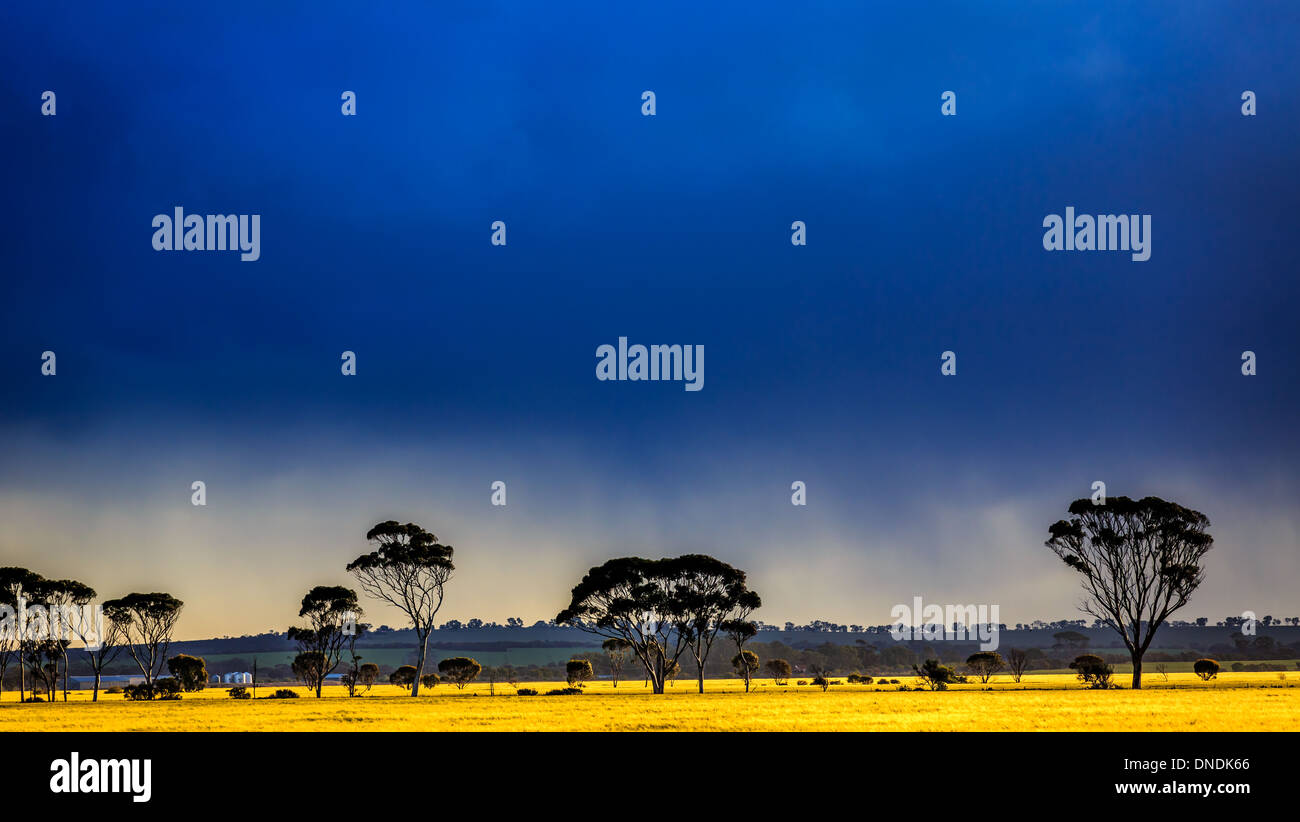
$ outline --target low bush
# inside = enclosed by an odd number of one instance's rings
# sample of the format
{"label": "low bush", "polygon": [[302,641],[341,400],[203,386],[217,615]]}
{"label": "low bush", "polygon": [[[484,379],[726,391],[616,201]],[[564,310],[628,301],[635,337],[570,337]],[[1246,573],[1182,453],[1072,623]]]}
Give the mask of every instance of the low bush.
{"label": "low bush", "polygon": [[1085,654],[1077,657],[1074,661],[1070,663],[1069,668],[1075,670],[1078,679],[1094,689],[1110,689],[1110,680],[1114,673],[1112,667],[1099,656],[1091,654]]}
{"label": "low bush", "polygon": [[181,684],[172,677],[156,679],[152,686],[146,683],[125,686],[122,690],[123,697],[130,701],[147,701],[155,699],[164,700],[181,700]]}
{"label": "low bush", "polygon": [[1216,678],[1220,670],[1220,665],[1217,661],[1207,658],[1203,658],[1195,661],[1193,667],[1194,673],[1204,681]]}
{"label": "low bush", "polygon": [[155,680],[154,685],[155,698],[163,700],[180,700],[183,687],[179,679],[172,677],[166,677]]}
{"label": "low bush", "polygon": [[957,674],[951,666],[943,665],[938,659],[927,659],[921,666],[914,665],[913,669],[917,676],[933,691],[946,690],[949,684],[961,682],[965,682],[965,678]]}

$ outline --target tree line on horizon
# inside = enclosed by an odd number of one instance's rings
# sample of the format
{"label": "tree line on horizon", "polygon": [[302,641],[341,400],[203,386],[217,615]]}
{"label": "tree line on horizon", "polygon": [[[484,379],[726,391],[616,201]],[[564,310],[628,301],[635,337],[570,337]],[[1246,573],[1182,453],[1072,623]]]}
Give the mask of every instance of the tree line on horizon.
{"label": "tree line on horizon", "polygon": [[[752,614],[763,604],[743,571],[706,554],[661,558],[617,557],[590,569],[572,590],[570,601],[554,621],[600,637],[605,653],[631,661],[658,695],[686,662],[693,665],[698,691],[703,693],[706,666],[719,637],[734,647],[733,666],[748,686],[758,658],[744,647],[760,633]],[[1158,498],[1112,497],[1101,504],[1085,497],[1069,505],[1070,517],[1050,525],[1047,547],[1079,576],[1086,596],[1081,609],[1118,634],[1133,667],[1132,688],[1141,689],[1142,662],[1158,630],[1204,581],[1203,559],[1214,543],[1204,514]],[[415,664],[400,679],[414,697],[432,682],[425,670],[429,637],[454,569],[454,549],[417,524],[382,521],[365,535],[374,548],[345,566],[365,594],[404,613],[417,639]],[[315,586],[304,597],[298,614],[306,624],[290,628],[288,636],[299,648],[292,666],[295,675],[320,697],[323,684],[348,655],[352,661],[342,678],[352,693],[376,672],[356,653],[356,642],[367,631],[357,592],[344,586]],[[133,594],[104,604],[106,630],[99,651],[90,655],[97,700],[99,679],[105,665],[123,648],[136,663],[150,696],[159,678],[183,603],[168,593]],[[67,652],[72,638],[29,639],[7,632],[0,640],[0,676],[15,657],[22,672],[40,678],[51,695],[62,663],[65,702],[67,698]],[[23,568],[0,568],[0,604],[14,605],[25,600],[73,605],[94,599],[95,590],[73,580],[47,580]],[[443,672],[453,683],[477,676],[477,661],[456,657]],[[927,660],[916,672],[930,670],[939,660]]]}

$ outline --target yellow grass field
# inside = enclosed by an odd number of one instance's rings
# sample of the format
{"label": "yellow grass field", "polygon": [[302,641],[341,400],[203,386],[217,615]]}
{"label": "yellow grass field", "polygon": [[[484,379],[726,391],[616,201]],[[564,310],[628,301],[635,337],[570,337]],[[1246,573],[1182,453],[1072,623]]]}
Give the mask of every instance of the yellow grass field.
{"label": "yellow grass field", "polygon": [[[1089,691],[1067,674],[1028,675],[1019,686],[999,675],[988,685],[960,685],[944,692],[899,691],[895,685],[838,685],[825,692],[816,687],[759,680],[748,695],[739,680],[708,680],[705,695],[694,692],[694,683],[680,679],[663,697],[651,694],[639,681],[622,683],[616,690],[609,682],[590,683],[581,696],[517,696],[513,686],[474,684],[461,691],[442,684],[431,694],[412,699],[391,685],[377,686],[367,696],[349,700],[341,686],[327,687],[321,700],[300,689],[297,700],[231,700],[223,687],[185,695],[181,701],[132,703],[112,694],[92,703],[87,692],[73,692],[69,704],[18,704],[16,693],[6,692],[0,708],[0,731],[606,731],[1132,731],[1300,731],[1300,674],[1228,673],[1206,684],[1189,673],[1149,677],[1142,690]],[[524,683],[542,692],[564,683]],[[915,677],[897,677],[901,683],[916,687]],[[259,697],[275,689],[259,686]]]}

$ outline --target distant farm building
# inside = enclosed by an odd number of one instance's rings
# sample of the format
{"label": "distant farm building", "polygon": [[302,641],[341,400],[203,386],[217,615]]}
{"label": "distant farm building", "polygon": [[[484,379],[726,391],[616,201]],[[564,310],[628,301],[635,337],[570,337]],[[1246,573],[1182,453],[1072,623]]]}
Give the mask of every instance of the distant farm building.
{"label": "distant farm building", "polygon": [[[138,685],[144,683],[144,677],[140,675],[105,675],[100,678],[100,689],[106,689],[112,687],[123,687],[131,685]],[[69,690],[93,689],[95,685],[95,678],[91,676],[70,676],[68,680]]]}

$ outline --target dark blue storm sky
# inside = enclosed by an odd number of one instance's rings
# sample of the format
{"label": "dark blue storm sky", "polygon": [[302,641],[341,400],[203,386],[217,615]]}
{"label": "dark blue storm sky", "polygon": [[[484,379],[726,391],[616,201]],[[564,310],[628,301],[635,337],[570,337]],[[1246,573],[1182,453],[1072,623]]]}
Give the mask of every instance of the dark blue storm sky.
{"label": "dark blue storm sky", "polygon": [[[5,175],[0,344],[0,541],[7,558],[116,589],[151,582],[187,593],[192,635],[262,628],[287,618],[300,588],[339,577],[370,523],[389,516],[425,522],[462,551],[461,585],[448,616],[549,618],[586,566],[618,553],[708,550],[749,569],[769,602],[762,617],[887,622],[890,607],[919,593],[938,601],[1002,603],[1004,621],[1074,616],[1074,582],[1041,545],[1048,525],[1099,479],[1115,494],[1168,496],[1210,515],[1220,546],[1194,613],[1287,610],[1300,564],[1296,233],[1300,172],[1300,8],[1290,3],[559,4],[475,2],[392,5],[226,3],[214,7],[58,4],[6,11],[0,63],[0,119]],[[189,212],[262,214],[260,261],[228,253],[154,252],[151,218],[181,205]],[[596,381],[594,350],[616,340],[705,346],[705,387]],[[1084,213],[1152,214],[1152,255],[1044,252],[1042,218],[1070,206]],[[511,489],[506,510],[488,506],[488,483],[501,478]],[[209,483],[209,508],[189,505],[190,480]],[[807,509],[789,505],[791,481],[809,484]],[[941,351],[957,352],[958,376],[939,376]],[[341,351],[358,353],[358,376],[339,375]],[[508,246],[489,245],[492,221],[508,223]],[[40,376],[40,353],[57,352],[58,376]],[[1257,352],[1259,375],[1240,375],[1241,351]],[[356,91],[358,117],[340,116],[342,91]],[[790,245],[791,221],[807,222],[808,246]],[[958,116],[940,116],[943,91],[956,91]],[[57,116],[39,116],[45,89],[57,92]],[[642,90],[657,93],[657,116],[640,115]],[[1240,114],[1245,89],[1257,93],[1258,116]]]}

